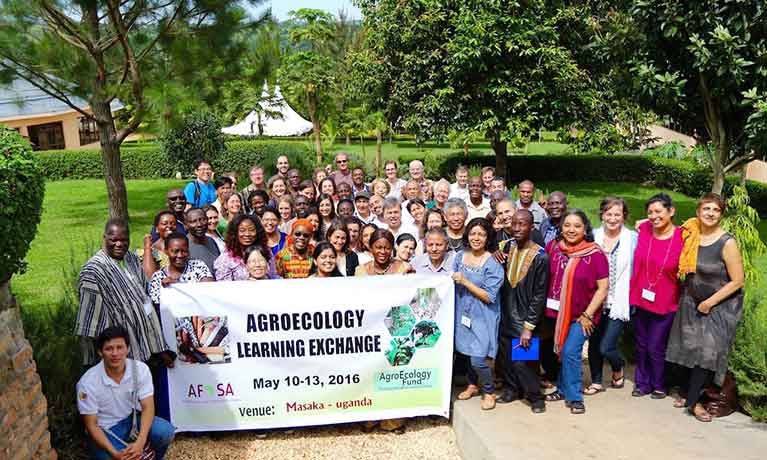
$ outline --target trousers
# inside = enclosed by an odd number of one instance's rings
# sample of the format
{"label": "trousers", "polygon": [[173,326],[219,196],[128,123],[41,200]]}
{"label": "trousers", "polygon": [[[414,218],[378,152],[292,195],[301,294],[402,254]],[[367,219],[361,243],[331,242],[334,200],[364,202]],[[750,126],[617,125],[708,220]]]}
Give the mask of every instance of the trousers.
{"label": "trousers", "polygon": [[602,384],[603,378],[603,365],[605,358],[609,362],[613,372],[620,372],[623,368],[625,364],[618,349],[618,345],[624,325],[623,321],[609,318],[608,312],[604,312],[599,323],[595,329],[589,340],[588,354],[591,377],[591,382],[597,384]]}
{"label": "trousers", "polygon": [[467,375],[469,384],[478,385],[485,394],[494,394],[495,388],[491,370],[485,357],[481,357],[469,356],[470,366],[469,366]]}
{"label": "trousers", "polygon": [[[156,455],[156,460],[162,460],[174,437],[175,433],[175,427],[165,420],[159,417],[154,417],[148,437],[147,441],[155,451]],[[122,440],[128,442],[127,438],[131,430],[132,424],[132,416],[128,416],[109,429]],[[91,460],[107,460],[111,458],[108,452],[94,443],[92,439],[88,436],[88,444]],[[114,448],[120,451],[125,450],[125,445],[121,442],[105,431],[105,433]],[[141,415],[139,413],[137,417],[137,422],[140,426]]]}
{"label": "trousers", "polygon": [[674,312],[663,315],[656,314],[642,309],[638,309],[634,319],[634,329],[636,341],[636,352],[637,360],[635,376],[635,383],[638,389],[645,394],[654,391],[666,392],[665,375],[665,354],[670,330],[675,316]]}
{"label": "trousers", "polygon": [[[497,357],[500,369],[500,373],[506,388],[520,397],[524,397],[531,403],[542,400],[542,396],[539,377],[537,373],[537,362],[519,361],[511,361],[511,338],[501,336],[499,342],[499,353]],[[536,368],[530,366],[531,363],[536,364]]]}

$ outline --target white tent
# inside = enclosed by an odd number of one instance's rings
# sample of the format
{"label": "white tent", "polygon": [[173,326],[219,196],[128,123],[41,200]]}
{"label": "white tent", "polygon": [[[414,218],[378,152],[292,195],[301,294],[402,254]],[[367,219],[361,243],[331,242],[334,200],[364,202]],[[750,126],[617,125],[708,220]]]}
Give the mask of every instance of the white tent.
{"label": "white tent", "polygon": [[278,137],[291,136],[300,136],[312,130],[312,123],[304,119],[289,106],[282,96],[279,87],[275,87],[273,98],[269,93],[265,84],[262,95],[262,99],[259,103],[260,110],[254,110],[246,116],[244,120],[232,126],[223,128],[222,133],[245,136],[274,136]]}

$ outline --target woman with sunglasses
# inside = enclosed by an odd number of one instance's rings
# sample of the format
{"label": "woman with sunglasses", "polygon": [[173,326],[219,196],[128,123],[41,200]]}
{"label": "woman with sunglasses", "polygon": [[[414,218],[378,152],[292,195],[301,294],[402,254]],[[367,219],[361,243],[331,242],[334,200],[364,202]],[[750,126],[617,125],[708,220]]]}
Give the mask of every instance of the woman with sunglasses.
{"label": "woman with sunglasses", "polygon": [[276,258],[276,266],[278,274],[282,277],[287,279],[294,278],[305,278],[309,276],[313,261],[311,254],[313,249],[310,243],[314,230],[310,221],[306,219],[298,219],[292,224],[291,233],[287,241],[287,246],[277,253]]}

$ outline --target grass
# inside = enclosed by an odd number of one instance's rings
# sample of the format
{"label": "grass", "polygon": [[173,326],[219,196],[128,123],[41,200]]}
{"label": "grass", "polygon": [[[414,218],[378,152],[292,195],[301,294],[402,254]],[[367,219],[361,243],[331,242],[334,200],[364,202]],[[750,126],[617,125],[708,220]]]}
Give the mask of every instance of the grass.
{"label": "grass", "polygon": [[[78,263],[84,262],[89,256],[88,251],[99,246],[104,224],[108,217],[108,203],[104,180],[95,179],[47,182],[43,208],[43,216],[35,239],[27,256],[28,268],[27,273],[14,276],[11,287],[24,309],[37,309],[58,304],[63,296],[62,276],[71,259]],[[136,248],[140,247],[144,234],[150,230],[154,214],[164,207],[165,195],[168,189],[181,186],[182,182],[171,180],[129,180],[127,184],[131,222],[131,247]]]}

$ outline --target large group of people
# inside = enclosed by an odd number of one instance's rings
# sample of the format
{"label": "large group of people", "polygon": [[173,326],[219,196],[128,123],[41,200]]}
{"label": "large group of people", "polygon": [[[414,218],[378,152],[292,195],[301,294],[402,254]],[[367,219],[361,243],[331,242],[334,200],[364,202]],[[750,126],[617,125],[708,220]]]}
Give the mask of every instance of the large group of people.
{"label": "large group of people", "polygon": [[[173,366],[175,358],[160,332],[159,309],[160,289],[173,283],[390,275],[415,273],[451,277],[455,285],[455,367],[469,382],[457,399],[479,397],[482,410],[520,399],[528,401],[534,414],[545,412],[547,403],[562,401],[572,414],[585,413],[584,397],[623,387],[628,376],[619,345],[623,332],[630,323],[634,330],[637,363],[632,396],[664,398],[669,394],[668,362],[687,370],[681,393],[686,397],[672,402],[704,422],[713,418],[699,400],[706,385],[722,383],[742,304],[743,268],[736,240],[719,226],[726,204],[719,195],[707,194],[698,201],[697,216],[680,225],[674,224],[675,208],[670,196],[661,193],[649,199],[635,229],[628,227],[629,207],[621,197],[604,197],[599,206],[600,225],[596,228],[583,211],[569,207],[566,193],[558,190],[540,199],[531,180],[517,184],[518,199],[513,201],[505,180],[488,166],[473,178],[465,165],[455,171],[455,181],[426,179],[421,161],[409,163],[409,178],[400,178],[396,161],[386,161],[383,176],[367,183],[364,168],[351,166],[348,154],[338,153],[333,168],[319,168],[304,179],[284,155],[276,159],[276,174],[267,180],[265,164],[250,169],[249,184],[239,187],[237,174],[224,173],[215,177],[210,163],[201,159],[195,166],[196,178],[183,189],[167,191],[167,209],[158,212],[140,250],[130,252],[128,224],[115,218],[105,224],[102,249],[85,264],[79,279],[80,304],[75,333],[82,337],[85,365],[96,365],[100,356],[105,364],[91,368],[78,386],[80,406],[95,451],[114,456],[123,448],[113,435],[133,409],[168,417],[161,393],[152,408],[148,394],[164,392],[164,368]],[[154,387],[142,377],[140,406],[126,402],[95,408],[102,399],[86,393],[98,379],[106,387],[125,387],[122,376],[137,380],[145,362],[151,371]],[[155,439],[170,442],[166,427],[142,422],[134,450]],[[404,420],[385,420],[379,425],[386,430],[402,430]],[[587,342],[590,379],[586,386],[581,366]],[[537,356],[514,359],[520,350],[537,349]],[[602,377],[605,359],[612,372],[606,385]],[[131,353],[106,351],[114,343]],[[131,370],[134,360],[143,364]]]}

